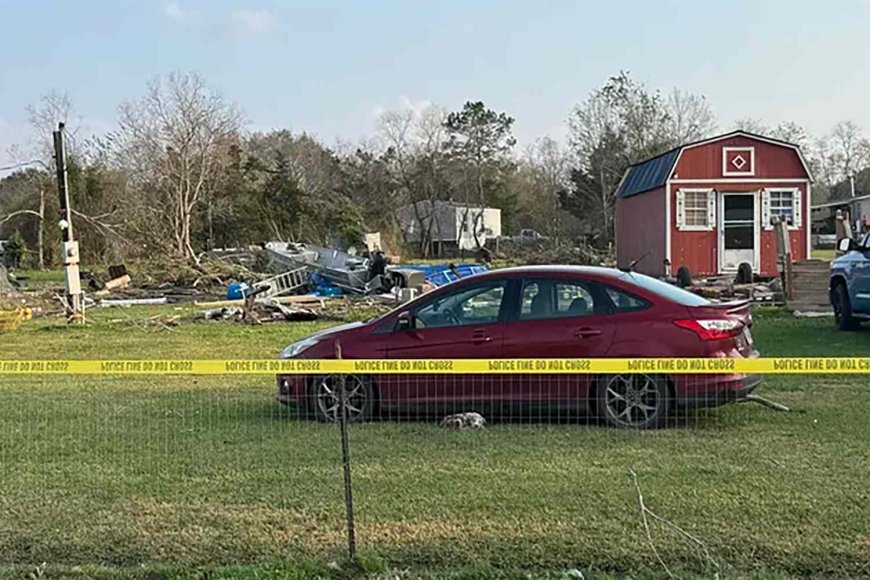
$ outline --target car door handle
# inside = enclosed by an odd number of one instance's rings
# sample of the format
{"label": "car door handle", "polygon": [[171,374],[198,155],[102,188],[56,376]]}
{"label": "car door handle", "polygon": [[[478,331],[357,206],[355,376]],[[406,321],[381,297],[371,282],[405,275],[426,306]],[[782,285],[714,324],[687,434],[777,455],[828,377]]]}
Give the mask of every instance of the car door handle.
{"label": "car door handle", "polygon": [[490,343],[493,339],[491,336],[487,335],[486,331],[482,329],[473,331],[472,339],[474,343]]}
{"label": "car door handle", "polygon": [[583,339],[598,336],[602,334],[601,330],[588,327],[583,327],[575,330],[574,335],[576,338]]}

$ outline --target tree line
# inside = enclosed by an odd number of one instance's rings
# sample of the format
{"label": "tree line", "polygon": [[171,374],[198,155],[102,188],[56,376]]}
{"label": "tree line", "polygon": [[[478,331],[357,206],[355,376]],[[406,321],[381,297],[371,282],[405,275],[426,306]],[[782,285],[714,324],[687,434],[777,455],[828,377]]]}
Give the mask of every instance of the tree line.
{"label": "tree line", "polygon": [[[395,248],[425,257],[435,251],[429,231],[412,248],[404,244],[396,208],[437,200],[502,209],[503,230],[512,233],[528,227],[558,241],[606,248],[613,242],[614,192],[628,165],[682,144],[714,135],[720,128],[706,98],[676,88],[668,92],[652,90],[623,71],[589,94],[569,113],[567,144],[545,136],[520,150],[513,134],[514,117],[472,100],[454,112],[432,104],[419,110],[404,108],[381,113],[374,133],[359,144],[329,147],[311,134],[280,129],[267,132],[247,132],[244,114],[233,102],[211,89],[198,74],[172,74],[152,81],[141,98],[121,104],[116,128],[104,136],[83,138],[70,98],[60,92],[47,95],[27,110],[35,140],[12,150],[21,167],[0,181],[0,239],[11,239],[28,266],[45,267],[58,263],[58,225],[51,134],[59,122],[66,123],[70,137],[69,182],[76,229],[85,261],[101,263],[145,259],[196,261],[207,249],[255,244],[267,240],[303,241],[320,244],[360,244],[364,232],[377,231]],[[757,119],[741,119],[735,127],[800,144],[816,177],[815,199],[850,196],[849,176],[854,176],[858,192],[870,191],[870,144],[858,126],[848,120],[837,124],[828,135],[813,138],[796,122],[769,127]],[[418,210],[416,217],[422,227],[426,221]]]}

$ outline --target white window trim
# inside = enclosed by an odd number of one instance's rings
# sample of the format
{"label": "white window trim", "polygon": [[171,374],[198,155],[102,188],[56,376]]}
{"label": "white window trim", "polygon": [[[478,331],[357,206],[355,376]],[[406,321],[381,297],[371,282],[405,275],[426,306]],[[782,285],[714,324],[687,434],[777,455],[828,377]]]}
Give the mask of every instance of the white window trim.
{"label": "white window trim", "polygon": [[[750,146],[746,146],[742,147],[722,147],[722,170],[723,176],[741,176],[743,177],[755,175],[755,148]],[[728,153],[732,152],[739,153],[748,153],[749,157],[749,170],[729,170]]]}
{"label": "white window trim", "polygon": [[762,196],[767,198],[767,215],[762,217],[767,220],[763,223],[763,229],[767,231],[773,230],[773,225],[769,222],[773,214],[770,207],[770,193],[775,192],[787,192],[792,194],[792,199],[793,225],[788,226],[788,231],[794,231],[802,229],[802,225],[804,221],[804,212],[806,211],[802,203],[802,193],[799,188],[783,187],[774,187],[762,189]]}
{"label": "white window trim", "polygon": [[[707,198],[707,210],[708,214],[707,221],[707,225],[703,226],[684,224],[685,220],[684,216],[681,224],[678,216],[676,227],[678,231],[699,232],[714,231],[716,222],[716,201],[715,190],[710,188],[681,188],[677,190],[676,195],[684,198],[684,194],[689,193],[699,193],[706,194]],[[680,202],[678,197],[678,206],[681,202],[683,207],[678,210],[685,216],[685,210],[684,201]]]}

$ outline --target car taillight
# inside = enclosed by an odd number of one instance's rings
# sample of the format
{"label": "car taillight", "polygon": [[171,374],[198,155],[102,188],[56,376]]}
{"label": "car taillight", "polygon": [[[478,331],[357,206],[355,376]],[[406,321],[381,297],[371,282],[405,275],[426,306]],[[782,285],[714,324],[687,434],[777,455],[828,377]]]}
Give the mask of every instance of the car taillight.
{"label": "car taillight", "polygon": [[738,335],[742,329],[742,324],[739,320],[723,319],[702,320],[688,319],[682,320],[675,320],[674,324],[679,327],[695,332],[701,341],[705,341],[718,340],[730,338]]}

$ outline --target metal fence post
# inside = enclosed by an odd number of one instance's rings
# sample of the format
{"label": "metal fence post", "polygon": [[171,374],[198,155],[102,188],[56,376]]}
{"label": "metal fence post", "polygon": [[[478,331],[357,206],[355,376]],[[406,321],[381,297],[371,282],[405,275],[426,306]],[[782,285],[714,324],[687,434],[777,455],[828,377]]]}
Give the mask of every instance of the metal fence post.
{"label": "metal fence post", "polygon": [[[351,471],[347,425],[346,392],[346,378],[343,373],[337,376],[339,401],[338,418],[340,433],[343,466],[347,532],[348,554],[350,560],[355,562],[356,550]],[[335,341],[335,358],[340,361],[342,357],[340,341]]]}

